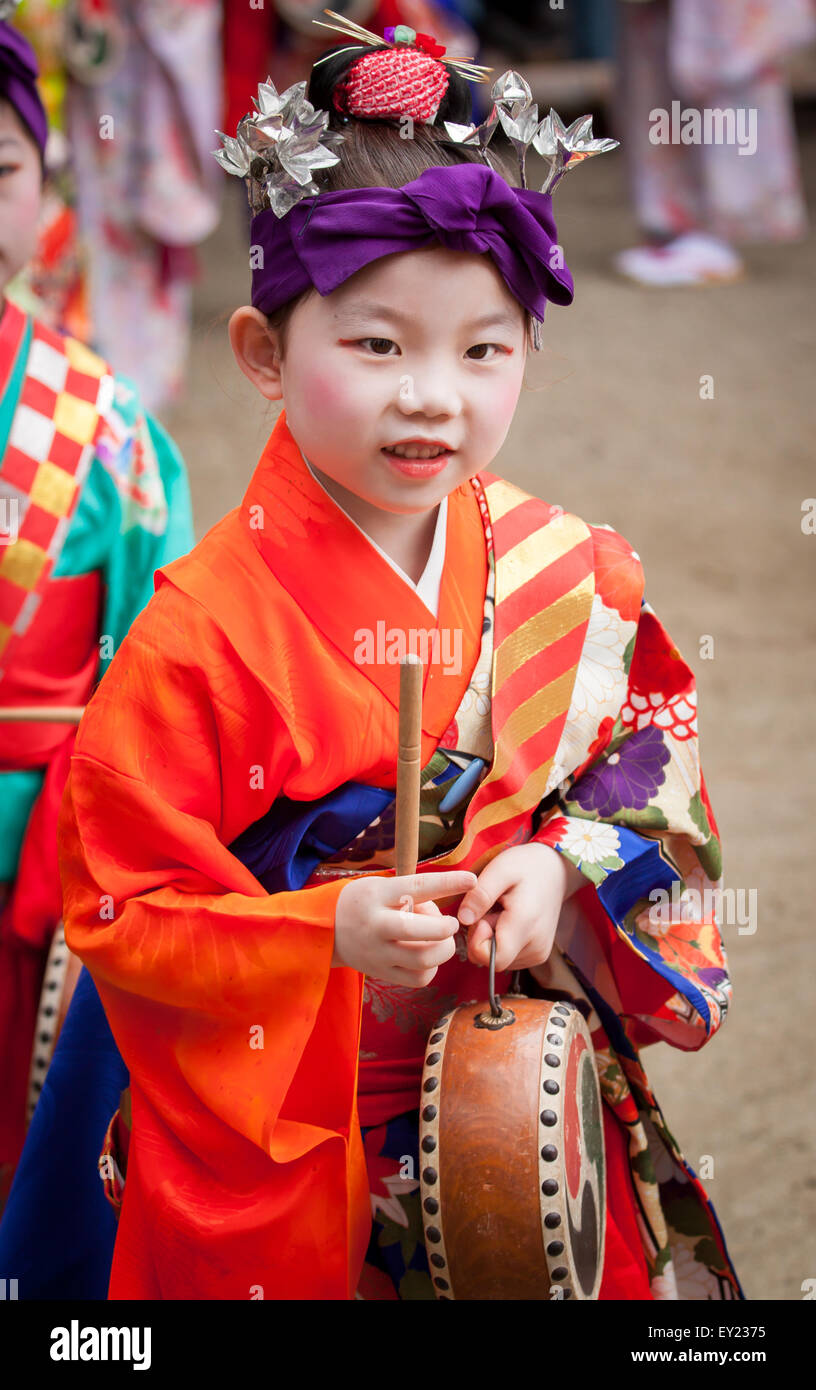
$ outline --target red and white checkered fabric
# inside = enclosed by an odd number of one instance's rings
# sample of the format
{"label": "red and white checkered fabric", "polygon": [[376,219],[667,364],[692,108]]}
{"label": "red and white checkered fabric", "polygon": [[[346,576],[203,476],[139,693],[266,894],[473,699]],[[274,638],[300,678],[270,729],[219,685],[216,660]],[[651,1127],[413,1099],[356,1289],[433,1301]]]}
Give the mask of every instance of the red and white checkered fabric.
{"label": "red and white checkered fabric", "polygon": [[380,118],[408,116],[421,123],[432,123],[449,83],[449,75],[444,65],[436,59],[412,47],[399,47],[364,55],[353,64],[345,78],[335,91],[333,99],[337,110],[350,116]]}
{"label": "red and white checkered fabric", "polygon": [[[6,448],[0,460],[0,496],[9,507],[13,501],[18,522],[16,534],[6,545],[0,540],[0,678],[12,659],[16,641],[24,637],[64,542],[95,447],[94,442],[113,401],[115,382],[108,365],[84,344],[61,335],[35,319],[22,385]],[[29,317],[9,300],[3,317],[4,339],[0,356],[0,393],[5,389],[24,336]]]}

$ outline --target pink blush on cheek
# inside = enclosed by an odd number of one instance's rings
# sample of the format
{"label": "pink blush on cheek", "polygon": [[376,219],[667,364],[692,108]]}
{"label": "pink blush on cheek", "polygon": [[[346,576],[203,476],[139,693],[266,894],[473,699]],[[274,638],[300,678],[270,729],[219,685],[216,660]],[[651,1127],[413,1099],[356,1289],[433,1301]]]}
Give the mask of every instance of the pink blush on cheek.
{"label": "pink blush on cheek", "polygon": [[293,380],[293,395],[297,398],[299,410],[304,412],[315,422],[320,421],[321,431],[336,438],[358,435],[361,428],[366,428],[377,407],[371,396],[359,383],[337,371],[310,366],[303,367],[299,365]]}
{"label": "pink blush on cheek", "polygon": [[304,372],[299,372],[298,389],[304,403],[309,410],[332,411],[342,398],[338,386],[337,374],[308,369]]}
{"label": "pink blush on cheek", "polygon": [[509,427],[516,410],[520,394],[520,383],[508,381],[497,388],[492,397],[493,409],[497,418],[503,419]]}
{"label": "pink blush on cheek", "polygon": [[298,371],[295,381],[295,392],[303,408],[314,418],[319,419],[331,427],[342,427],[343,423],[352,421],[364,402],[358,402],[355,411],[355,401],[338,372],[324,371],[308,368]]}

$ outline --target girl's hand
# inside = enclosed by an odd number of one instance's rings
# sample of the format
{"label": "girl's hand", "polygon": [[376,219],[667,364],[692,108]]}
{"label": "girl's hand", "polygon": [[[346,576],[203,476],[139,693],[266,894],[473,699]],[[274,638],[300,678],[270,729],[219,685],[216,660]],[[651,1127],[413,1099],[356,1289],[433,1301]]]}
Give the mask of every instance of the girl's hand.
{"label": "girl's hand", "polygon": [[456,870],[389,878],[376,876],[351,879],[338,894],[335,917],[335,943],[332,967],[349,967],[377,979],[413,988],[423,988],[431,982],[439,966],[455,954],[454,937],[460,926],[457,917],[443,915],[433,900],[455,897],[474,887],[477,881],[475,873]]}
{"label": "girl's hand", "polygon": [[496,935],[496,970],[516,970],[544,963],[551,953],[563,901],[587,881],[582,873],[557,851],[548,846],[532,842],[505,849],[494,857],[480,874],[474,887],[466,893],[459,907],[458,919],[468,928],[468,957],[476,964],[489,965],[491,936]]}

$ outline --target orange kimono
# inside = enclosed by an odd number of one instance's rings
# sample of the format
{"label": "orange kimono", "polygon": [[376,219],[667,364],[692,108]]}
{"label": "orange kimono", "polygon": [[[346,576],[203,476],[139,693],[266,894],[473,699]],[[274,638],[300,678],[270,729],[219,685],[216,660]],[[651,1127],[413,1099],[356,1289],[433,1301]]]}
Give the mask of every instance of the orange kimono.
{"label": "orange kimono", "polygon": [[[697,964],[653,953],[633,916],[642,897],[644,866],[658,884],[711,856],[715,831],[669,810],[651,836],[620,830],[620,857],[576,856],[569,829],[584,813],[570,805],[566,784],[576,768],[597,765],[619,729],[607,712],[627,699],[643,585],[640,564],[625,542],[486,474],[461,485],[448,498],[447,546],[436,618],[321,488],[306,466],[281,415],[240,508],[229,515],[187,556],[159,572],[155,597],[130,631],[80,725],[61,825],[66,938],[91,971],[131,1079],[133,1129],[110,1290],[111,1298],[353,1299],[369,1239],[371,1211],[357,1103],[362,1068],[380,1063],[360,1039],[373,1037],[372,1005],[383,1011],[382,984],[331,964],[335,905],[347,872],[389,872],[388,854],[370,850],[364,836],[325,859],[298,890],[269,892],[231,848],[282,801],[312,804],[346,783],[393,789],[396,771],[399,632],[458,633],[460,660],[445,663],[434,646],[425,669],[422,754],[427,771],[441,744],[482,757],[482,778],[441,832],[436,795],[419,866],[480,868],[505,846],[537,836],[569,855],[587,875],[584,955],[594,952],[633,1031],[611,1040],[586,960],[572,972],[568,955],[550,963],[585,1004],[607,1081],[605,1092],[638,1173],[660,1115],[638,1063],[635,1045],[664,1036],[676,1046],[699,1047],[725,1013],[724,971],[706,981]],[[609,702],[589,716],[573,707],[594,606],[610,573],[618,593],[620,633],[620,672]],[[738,1288],[710,1205],[667,1131],[659,1136],[672,1177],[701,1210],[707,1246],[697,1263],[733,1298]],[[655,1191],[636,1203],[644,1267],[666,1297],[685,1297],[670,1281],[673,1231]],[[388,1071],[388,1088],[404,1086],[415,1061],[410,1048]],[[616,880],[615,905],[601,910],[599,880]],[[636,896],[620,887],[630,860],[635,861]],[[668,748],[659,765],[667,788],[675,789]]]}

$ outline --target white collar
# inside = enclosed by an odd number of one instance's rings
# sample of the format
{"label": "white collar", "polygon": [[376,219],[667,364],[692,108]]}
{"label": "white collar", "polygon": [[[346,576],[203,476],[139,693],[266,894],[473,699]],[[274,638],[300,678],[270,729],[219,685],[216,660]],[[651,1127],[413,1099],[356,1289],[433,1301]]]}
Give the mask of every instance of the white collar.
{"label": "white collar", "polygon": [[318,477],[305,455],[300,451],[304,462],[317,483],[401,578],[411,587],[429,610],[437,617],[442,574],[445,561],[448,499],[446,495],[440,502],[432,545],[427,562],[422,574],[416,584],[407,574],[331,495]]}

